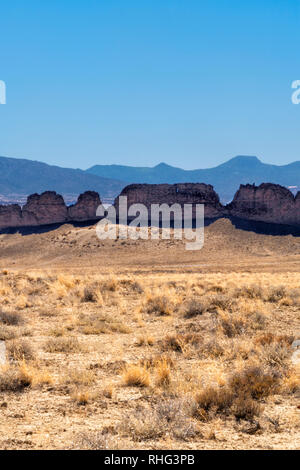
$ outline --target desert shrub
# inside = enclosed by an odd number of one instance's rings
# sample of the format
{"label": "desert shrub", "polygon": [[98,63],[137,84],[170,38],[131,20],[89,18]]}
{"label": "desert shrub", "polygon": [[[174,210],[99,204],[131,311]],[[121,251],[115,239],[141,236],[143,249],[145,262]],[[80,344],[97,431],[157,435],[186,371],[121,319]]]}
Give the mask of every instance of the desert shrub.
{"label": "desert shrub", "polygon": [[195,395],[195,400],[197,407],[195,410],[195,416],[199,419],[205,421],[211,419],[217,414],[228,416],[233,415],[236,419],[253,420],[255,416],[259,416],[261,412],[261,407],[257,401],[274,393],[278,390],[279,376],[272,371],[266,371],[259,367],[247,367],[241,371],[232,375],[224,386],[208,386]]}
{"label": "desert shrub", "polygon": [[232,338],[238,335],[244,334],[247,328],[247,324],[246,320],[242,315],[228,314],[223,314],[218,317],[218,322],[224,335],[230,338]]}
{"label": "desert shrub", "polygon": [[277,368],[281,370],[288,370],[289,365],[288,364],[290,357],[291,353],[287,346],[279,343],[272,343],[268,345],[265,345],[262,351],[261,357],[265,364],[273,368]]}
{"label": "desert shrub", "polygon": [[87,386],[92,384],[93,383],[95,379],[95,375],[93,371],[91,370],[75,369],[72,369],[68,370],[64,378],[64,382],[68,384],[83,385]]}
{"label": "desert shrub", "polygon": [[230,389],[237,397],[239,396],[250,397],[257,400],[268,396],[274,393],[278,390],[280,376],[272,369],[266,370],[258,366],[249,366],[242,370],[232,375],[227,383]]}
{"label": "desert shrub", "polygon": [[171,350],[179,352],[183,352],[185,348],[187,342],[185,336],[186,335],[174,334],[172,335],[167,335],[165,339],[162,342],[162,349],[165,350],[171,349]]}
{"label": "desert shrub", "polygon": [[233,297],[239,298],[240,297],[244,297],[250,299],[263,299],[264,297],[264,291],[263,286],[255,284],[251,284],[253,285],[243,286],[234,290],[233,295]]}
{"label": "desert shrub", "polygon": [[218,358],[223,356],[225,352],[224,347],[215,339],[211,339],[213,340],[207,341],[200,346],[198,350],[199,355],[203,355],[207,357],[209,357]]}
{"label": "desert shrub", "polygon": [[71,396],[72,400],[78,405],[80,406],[84,406],[88,404],[92,397],[91,393],[86,389],[76,388],[72,391]]}
{"label": "desert shrub", "polygon": [[137,281],[133,281],[131,285],[131,289],[136,292],[140,294],[144,292],[144,288],[142,287],[141,283]]}
{"label": "desert shrub", "polygon": [[128,416],[124,419],[120,425],[120,431],[126,435],[129,435],[133,440],[138,441],[155,440],[167,435],[177,439],[186,440],[195,437],[198,433],[198,428],[189,415],[190,411],[189,406],[182,400],[174,399],[162,402],[153,409],[149,408],[138,409],[135,413]]}
{"label": "desert shrub", "polygon": [[230,295],[222,294],[217,294],[210,296],[206,297],[207,307],[207,311],[212,312],[213,312],[218,309],[225,311],[227,310],[231,310],[234,304],[234,301]]}
{"label": "desert shrub", "polygon": [[140,282],[131,280],[130,279],[120,280],[120,285],[131,289],[131,290],[136,292],[139,293],[143,293],[144,291],[144,290]]}
{"label": "desert shrub", "polygon": [[0,370],[0,392],[19,392],[30,386],[32,382],[31,378],[22,367],[11,366]]}
{"label": "desert shrub", "polygon": [[254,418],[259,416],[261,414],[262,408],[261,410],[261,405],[252,399],[247,397],[239,397],[233,402],[232,409],[232,414],[234,415],[237,420],[244,420],[253,421]]}
{"label": "desert shrub", "polygon": [[[211,292],[224,293],[225,291],[225,287],[217,284],[211,284],[213,285],[209,285],[207,290]],[[204,285],[203,287],[205,287]],[[201,285],[200,286],[201,288]]]}
{"label": "desert shrub", "polygon": [[73,449],[88,450],[106,450],[119,449],[115,444],[116,440],[112,438],[109,434],[102,431],[98,432],[93,432],[95,433],[89,432],[83,433],[78,435],[76,442]]}
{"label": "desert shrub", "polygon": [[136,346],[140,346],[139,347],[144,345],[153,346],[153,345],[155,341],[153,337],[149,336],[140,336],[137,341],[136,344]]}
{"label": "desert shrub", "polygon": [[184,304],[183,307],[184,316],[187,318],[190,318],[201,315],[207,311],[208,307],[208,303],[204,300],[198,300],[192,299]]}
{"label": "desert shrub", "polygon": [[297,396],[300,396],[300,377],[299,370],[297,370],[297,368],[289,370],[287,374],[287,375],[284,379],[282,385],[282,391],[287,394],[297,394]]}
{"label": "desert shrub", "polygon": [[62,326],[57,326],[55,327],[49,331],[49,335],[56,337],[61,337],[65,335],[66,331],[64,327]]}
{"label": "desert shrub", "polygon": [[162,360],[157,363],[156,368],[156,384],[160,386],[167,386],[170,384],[171,378],[171,370],[170,366],[167,362],[166,360]]}
{"label": "desert shrub", "polygon": [[119,283],[117,279],[113,277],[103,282],[101,286],[101,290],[104,291],[114,292],[117,291],[118,287],[119,287]]}
{"label": "desert shrub", "polygon": [[113,332],[124,333],[130,333],[131,331],[130,327],[122,322],[117,320],[118,318],[110,316],[106,314],[99,315],[81,315],[79,319],[79,324],[83,333],[87,335],[107,334]]}
{"label": "desert shrub", "polygon": [[264,314],[259,312],[253,312],[251,316],[251,322],[249,319],[249,326],[254,330],[263,330],[266,324],[266,318]]}
{"label": "desert shrub", "polygon": [[290,335],[277,335],[270,332],[267,332],[260,335],[255,338],[255,343],[262,346],[269,345],[276,343],[287,346],[290,346],[294,340],[294,336]]}
{"label": "desert shrub", "polygon": [[164,435],[164,430],[161,421],[156,413],[151,409],[140,409],[135,411],[133,414],[125,416],[119,426],[120,431],[123,435],[130,436],[133,440],[138,441],[144,441],[148,440],[157,439]]}
{"label": "desert shrub", "polygon": [[279,286],[275,287],[271,287],[267,293],[266,298],[267,301],[274,303],[278,302],[284,298],[287,294],[285,286]]}
{"label": "desert shrub", "polygon": [[18,340],[13,340],[7,343],[7,351],[10,358],[17,361],[26,360],[30,360],[34,359],[35,354],[31,345],[27,340],[20,339]]}
{"label": "desert shrub", "polygon": [[209,418],[209,414],[222,413],[229,414],[230,409],[235,398],[233,392],[229,388],[225,387],[218,387],[208,386],[202,390],[195,396],[195,400],[198,407],[196,414],[198,418],[205,420]]}
{"label": "desert shrub", "polygon": [[81,351],[81,347],[79,342],[77,338],[71,337],[61,337],[57,338],[53,338],[49,339],[45,346],[45,350],[48,352],[53,353],[74,353],[79,352]]}
{"label": "desert shrub", "polygon": [[23,324],[24,321],[22,316],[18,313],[14,312],[5,312],[1,311],[0,314],[0,322],[6,325],[10,325],[15,326]]}
{"label": "desert shrub", "polygon": [[166,362],[166,364],[171,368],[175,367],[174,366],[174,361],[170,355],[166,354],[161,354],[157,355],[154,355],[144,359],[139,360],[139,365],[142,367],[146,368],[147,370],[152,369],[154,370],[162,361]]}
{"label": "desert shrub", "polygon": [[98,288],[94,286],[87,286],[89,287],[85,287],[83,292],[82,299],[81,297],[82,302],[97,302],[98,296]]}
{"label": "desert shrub", "polygon": [[125,385],[129,386],[144,387],[148,387],[150,383],[150,375],[148,371],[145,367],[142,367],[134,365],[130,365],[124,370],[123,375],[123,380]]}
{"label": "desert shrub", "polygon": [[149,313],[154,313],[158,315],[171,315],[173,311],[173,306],[171,301],[170,301],[169,297],[165,296],[152,296],[147,299],[146,304],[146,312]]}
{"label": "desert shrub", "polygon": [[17,337],[18,336],[18,332],[15,328],[7,326],[8,325],[0,325],[0,340],[3,341],[11,340]]}

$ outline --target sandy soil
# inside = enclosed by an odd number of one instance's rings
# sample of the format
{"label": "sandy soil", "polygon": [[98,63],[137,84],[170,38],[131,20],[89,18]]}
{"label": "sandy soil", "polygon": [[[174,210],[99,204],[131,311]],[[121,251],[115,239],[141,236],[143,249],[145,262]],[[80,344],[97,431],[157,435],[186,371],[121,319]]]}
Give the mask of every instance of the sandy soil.
{"label": "sandy soil", "polygon": [[[299,368],[292,364],[292,341],[300,337],[300,239],[292,236],[269,236],[238,230],[227,220],[219,220],[205,229],[205,245],[201,251],[186,251],[184,242],[176,240],[154,241],[130,240],[98,241],[94,227],[78,228],[67,225],[43,234],[21,235],[0,235],[0,291],[1,297],[0,340],[6,340],[7,364],[0,372],[0,448],[5,449],[93,448],[190,449],[296,449],[300,447],[300,385]],[[263,382],[263,392],[240,396],[234,391],[233,376],[242,381],[250,368],[259,368],[265,382],[272,379],[272,386]],[[211,406],[202,397],[212,388],[223,396],[230,391],[233,401],[220,407],[210,396]],[[236,412],[238,400],[243,410],[242,417]]]}

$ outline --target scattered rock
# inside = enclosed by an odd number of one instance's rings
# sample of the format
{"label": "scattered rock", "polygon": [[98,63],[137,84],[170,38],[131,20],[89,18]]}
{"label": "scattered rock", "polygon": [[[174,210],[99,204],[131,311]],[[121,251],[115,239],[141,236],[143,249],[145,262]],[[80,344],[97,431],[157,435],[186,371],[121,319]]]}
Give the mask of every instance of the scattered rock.
{"label": "scattered rock", "polygon": [[0,341],[0,365],[4,365],[6,362],[6,346],[5,341]]}

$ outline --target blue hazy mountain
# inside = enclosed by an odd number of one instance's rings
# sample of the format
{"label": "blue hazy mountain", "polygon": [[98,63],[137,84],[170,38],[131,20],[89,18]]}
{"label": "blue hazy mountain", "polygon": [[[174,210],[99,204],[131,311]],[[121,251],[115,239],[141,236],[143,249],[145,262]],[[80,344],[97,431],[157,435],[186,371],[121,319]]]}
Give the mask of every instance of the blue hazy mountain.
{"label": "blue hazy mountain", "polygon": [[0,157],[0,194],[5,195],[10,195],[14,194],[21,195],[28,195],[36,192],[39,193],[48,190],[54,190],[61,194],[72,194],[77,195],[87,190],[93,190],[99,192],[102,198],[112,198],[116,196],[124,186],[123,182],[91,174],[79,169],[72,169],[49,165],[41,162],[23,159]]}
{"label": "blue hazy mountain", "polygon": [[116,165],[96,165],[88,169],[87,172],[98,176],[121,180],[127,183],[167,183],[200,182],[212,184],[223,202],[227,202],[231,200],[240,184],[252,183],[259,184],[264,182],[268,182],[280,184],[284,186],[300,186],[300,162],[296,162],[286,165],[280,166],[264,163],[254,156],[237,156],[224,163],[213,168],[205,169],[186,170],[161,163],[153,167],[136,167]]}

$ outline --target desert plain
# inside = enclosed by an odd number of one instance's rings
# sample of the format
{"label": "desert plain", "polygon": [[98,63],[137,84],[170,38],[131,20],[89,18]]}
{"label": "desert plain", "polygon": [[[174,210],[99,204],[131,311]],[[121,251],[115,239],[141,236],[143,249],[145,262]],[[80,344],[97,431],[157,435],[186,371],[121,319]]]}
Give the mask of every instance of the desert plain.
{"label": "desert plain", "polygon": [[271,236],[238,229],[228,219],[220,219],[205,228],[205,242],[202,251],[187,251],[183,240],[98,240],[94,226],[80,227],[65,225],[45,232],[25,235],[20,233],[0,235],[0,340],[5,346],[5,356],[0,367],[0,449],[300,449],[300,367],[295,341],[300,338],[300,238],[291,235]]}

